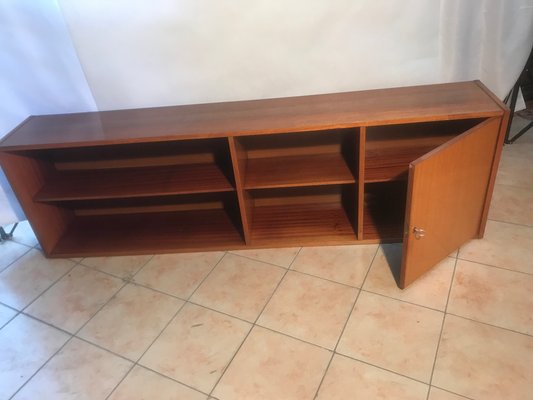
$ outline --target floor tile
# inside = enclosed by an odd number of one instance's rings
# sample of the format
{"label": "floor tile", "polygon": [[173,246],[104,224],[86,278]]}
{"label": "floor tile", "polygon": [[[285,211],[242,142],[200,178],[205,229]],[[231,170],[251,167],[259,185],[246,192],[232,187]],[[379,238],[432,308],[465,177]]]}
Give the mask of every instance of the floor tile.
{"label": "floor tile", "polygon": [[231,251],[232,254],[240,255],[260,261],[269,263],[283,267],[288,268],[291,264],[301,248],[277,248],[275,249],[261,249],[241,250]]}
{"label": "floor tile", "polygon": [[180,400],[207,400],[207,395],[203,394],[144,368],[136,366],[127,376],[109,398],[109,400]]}
{"label": "floor tile", "polygon": [[343,354],[424,382],[429,382],[442,324],[443,313],[370,293],[362,292],[359,297],[336,351]]}
{"label": "floor tile", "polygon": [[427,273],[403,290],[398,288],[396,281],[395,276],[399,276],[402,253],[402,244],[389,244],[381,246],[373,262],[364,285],[362,289],[416,304],[444,311],[445,309],[454,268],[455,260],[448,257],[434,267]]}
{"label": "floor tile", "polygon": [[209,393],[222,374],[249,331],[251,326],[245,322],[189,303],[183,308],[141,359],[140,364],[204,392]]}
{"label": "floor tile", "polygon": [[435,387],[431,387],[429,395],[428,400],[463,400],[468,399],[462,396],[455,394],[449,392]]}
{"label": "floor tile", "polygon": [[533,145],[529,144],[525,146],[521,143],[517,143],[516,145],[506,146],[503,152],[497,176],[496,183],[528,188],[531,188],[533,180],[533,160],[531,157],[532,151],[522,151],[524,147],[529,150],[533,149]]}
{"label": "floor tile", "polygon": [[124,284],[121,280],[83,266],[77,266],[28,307],[26,312],[34,316],[69,332],[74,333],[94,315],[120,288]]}
{"label": "floor tile", "polygon": [[30,250],[30,248],[24,245],[17,243],[13,241],[7,241],[0,244],[0,249],[2,256],[0,259],[0,272],[3,270],[20,257],[24,254]]}
{"label": "floor tile", "polygon": [[427,385],[421,383],[410,379],[340,355],[335,355],[330,365],[318,394],[317,400],[342,400],[354,398],[378,400],[426,400],[427,393],[428,389]]}
{"label": "floor tile", "polygon": [[533,182],[530,188],[525,188],[513,186],[497,184],[495,186],[489,213],[489,218],[494,220],[526,225],[533,226]]}
{"label": "floor tile", "polygon": [[20,314],[0,331],[0,400],[8,399],[68,340],[69,336],[63,332],[35,320],[24,315]]}
{"label": "floor tile", "polygon": [[533,237],[533,227],[523,226],[489,220],[487,226],[484,239],[472,240],[460,249],[459,258],[480,263],[501,267],[533,274]]}
{"label": "floor tile", "polygon": [[0,273],[0,301],[10,306],[21,310],[28,305],[70,269],[75,265],[71,260],[55,259],[46,259],[39,250],[32,249],[6,269]]}
{"label": "floor tile", "polygon": [[138,283],[184,299],[187,299],[220,260],[224,254],[223,252],[207,252],[203,253],[193,253],[157,255],[135,276],[134,281]]}
{"label": "floor tile", "polygon": [[475,399],[492,400],[521,400],[530,398],[533,391],[533,337],[449,315],[446,318],[433,376],[433,384],[441,388]]}
{"label": "floor tile", "polygon": [[95,257],[85,258],[80,262],[84,265],[96,268],[104,272],[126,279],[131,279],[139,269],[149,261],[152,256],[150,255],[142,255],[140,256],[129,256],[107,257]]}
{"label": "floor tile", "polygon": [[[12,240],[25,245],[32,247],[36,246],[38,243],[37,239],[28,221],[20,221],[14,231]],[[4,228],[6,232],[10,232],[14,224],[12,224]]]}
{"label": "floor tile", "polygon": [[126,374],[131,367],[132,363],[74,337],[67,345],[44,366],[15,396],[14,400],[52,399],[57,400],[71,399],[84,400],[105,399],[113,389]]}
{"label": "floor tile", "polygon": [[217,398],[225,400],[264,400],[268,399],[279,400],[312,400],[321,380],[331,356],[329,351],[265,329],[255,326],[212,394]]}
{"label": "floor tile", "polygon": [[191,301],[252,322],[257,318],[285,272],[285,270],[278,267],[231,254],[227,254],[193,295]]}
{"label": "floor tile", "polygon": [[448,312],[454,314],[527,334],[533,335],[533,276],[525,274],[482,265],[466,261],[458,260],[448,307]]}
{"label": "floor tile", "polygon": [[296,258],[291,268],[295,270],[356,287],[361,287],[365,276],[376,252],[378,245],[356,245],[352,246],[336,246],[314,247],[303,248]]}
{"label": "floor tile", "polygon": [[349,315],[358,292],[356,289],[311,276],[291,271],[286,275],[259,319],[258,324],[292,336],[333,350]]}
{"label": "floor tile", "polygon": [[135,362],[144,352],[175,314],[184,302],[174,298],[145,288],[130,284],[125,287],[106,304],[103,309],[98,312],[80,332],[78,336],[86,339],[113,352],[121,355]]}
{"label": "floor tile", "polygon": [[2,328],[8,321],[14,317],[17,313],[16,311],[10,308],[0,304],[0,328]]}

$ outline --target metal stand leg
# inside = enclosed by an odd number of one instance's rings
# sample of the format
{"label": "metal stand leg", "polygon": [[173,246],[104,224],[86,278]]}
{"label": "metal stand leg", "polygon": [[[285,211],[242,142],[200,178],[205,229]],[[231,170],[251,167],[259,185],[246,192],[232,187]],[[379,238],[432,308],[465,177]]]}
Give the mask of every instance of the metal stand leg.
{"label": "metal stand leg", "polygon": [[530,71],[531,62],[533,55],[533,48],[523,69],[516,83],[512,89],[508,97],[510,96],[510,115],[504,142],[507,144],[512,144],[532,127],[533,127],[533,122],[530,123],[525,127],[517,134],[513,137],[509,139],[511,125],[513,120],[517,99],[518,94],[520,90],[520,86],[522,82],[527,76],[526,74]]}
{"label": "metal stand leg", "polygon": [[514,140],[516,140],[514,137],[513,140],[509,140],[509,136],[512,123],[518,95],[520,87],[520,77],[511,91],[510,98],[511,96],[510,105],[510,114],[505,139],[505,144],[512,144]]}
{"label": "metal stand leg", "polygon": [[15,223],[9,233],[6,232],[3,227],[0,227],[0,242],[3,242],[12,239],[13,235],[13,233],[18,225],[18,223]]}

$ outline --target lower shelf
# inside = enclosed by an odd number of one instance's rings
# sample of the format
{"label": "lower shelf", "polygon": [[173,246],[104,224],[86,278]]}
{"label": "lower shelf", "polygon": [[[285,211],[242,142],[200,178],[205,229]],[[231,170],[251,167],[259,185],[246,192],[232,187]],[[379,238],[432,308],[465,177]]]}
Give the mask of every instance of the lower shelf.
{"label": "lower shelf", "polygon": [[269,244],[279,246],[279,243],[297,245],[301,245],[352,243],[356,242],[356,235],[345,209],[338,203],[319,203],[317,204],[292,204],[265,206],[256,207],[253,212],[253,217],[251,241],[251,246],[265,246]]}
{"label": "lower shelf", "polygon": [[227,248],[240,247],[244,245],[244,241],[236,224],[224,209],[212,209],[208,210],[194,210],[174,212],[104,215],[96,216],[76,216],[50,255],[54,257],[78,257],[111,255],[146,254],[174,252],[217,250]]}

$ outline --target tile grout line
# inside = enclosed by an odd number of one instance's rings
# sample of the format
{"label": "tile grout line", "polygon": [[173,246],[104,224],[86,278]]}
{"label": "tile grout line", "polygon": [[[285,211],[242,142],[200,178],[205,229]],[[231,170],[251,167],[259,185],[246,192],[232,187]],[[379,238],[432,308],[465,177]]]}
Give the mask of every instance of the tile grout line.
{"label": "tile grout line", "polygon": [[224,368],[224,370],[221,375],[215,383],[212,388],[208,395],[208,398],[213,396],[213,393],[229,368],[242,347],[247,340],[254,328],[254,327],[258,326],[262,328],[260,325],[257,325],[257,322],[270,302],[272,298],[277,291],[282,282],[287,274],[290,270],[292,265],[302,250],[301,246],[298,251],[287,268],[286,268],[284,273],[259,313],[258,314],[255,320],[252,324],[248,332]]}
{"label": "tile grout line", "polygon": [[[182,301],[182,304],[157,335],[150,343],[141,355],[133,363],[131,367],[124,376],[123,376],[106,397],[106,400],[115,392],[119,385],[123,382],[133,369],[137,366],[148,369],[154,372],[158,372],[138,363],[150,349],[153,345],[160,337],[167,328],[175,319],[182,309],[187,305],[188,301],[176,296],[171,296]],[[228,252],[226,250],[218,261],[214,265],[209,272],[188,297],[187,300],[191,297],[216,267],[224,258]],[[137,284],[134,279],[136,275],[140,273],[155,256],[154,254],[131,278],[131,284]],[[164,376],[176,382],[184,385],[198,391],[198,390],[165,375],[158,373],[159,375]],[[154,289],[146,287],[149,291]],[[142,284],[138,286],[144,287]],[[164,292],[156,291],[162,293]]]}
{"label": "tile grout line", "polygon": [[482,321],[477,320],[457,314],[449,312],[447,312],[446,315],[454,316],[455,317],[470,321],[472,322],[481,324],[495,328],[504,330],[506,331],[533,338],[533,334],[530,334],[518,331],[489,323]]}
{"label": "tile grout line", "polygon": [[529,276],[533,275],[533,272],[526,272],[508,268],[490,264],[484,263],[477,261],[470,260],[465,258],[462,258],[458,256],[457,259],[460,260],[474,263],[488,267],[496,268],[502,270],[524,274]]}
{"label": "tile grout line", "polygon": [[25,306],[20,310],[20,312],[26,314],[26,310],[42,296],[46,293],[61,280],[75,269],[79,264],[80,263],[73,263],[75,264],[71,267],[63,274],[54,281],[43,291]]}
{"label": "tile grout line", "polygon": [[[24,256],[30,252],[33,248],[26,245],[15,242],[16,243],[23,246],[28,248],[27,251],[26,251],[20,255],[1,269],[0,270],[0,274],[7,270],[9,268],[15,263],[19,260]],[[0,246],[2,245],[4,244],[0,244]]]}
{"label": "tile grout line", "polygon": [[423,308],[428,310],[437,312],[442,313],[444,313],[444,310],[442,310],[435,308],[430,307],[420,304],[400,299],[387,295],[377,292],[372,291],[367,289],[361,289],[361,291],[389,299],[399,301],[399,302]]}
{"label": "tile grout line", "polygon": [[[75,337],[86,342],[91,344],[103,350],[120,357],[132,363],[131,367],[128,370],[124,375],[117,383],[105,398],[108,399],[116,389],[120,385],[133,369],[137,364],[136,362],[116,353],[112,352],[112,351],[83,338],[78,335],[81,331],[98,313],[128,285],[133,283],[134,277],[155,257],[152,254],[141,267],[127,279],[124,277],[118,277],[112,274],[102,271],[97,268],[85,265],[80,263],[86,258],[82,258],[79,264],[85,267],[108,275],[121,280],[123,283],[122,287],[79,329],[75,334]],[[177,309],[176,314],[183,306],[183,305]]]}
{"label": "tile grout line", "polygon": [[369,274],[371,268],[382,245],[378,245],[375,252],[373,257],[369,264],[366,272],[362,282],[350,311],[348,315],[334,347],[329,361],[326,367],[313,397],[313,399],[317,399],[321,388],[329,369],[334,357],[337,353],[337,349],[346,328],[355,308],[363,287]]}
{"label": "tile grout line", "polygon": [[442,320],[441,327],[438,340],[437,342],[437,346],[435,350],[435,354],[433,364],[429,381],[429,385],[426,400],[429,400],[429,397],[436,364],[441,341],[444,328],[444,324],[445,324],[448,306],[453,285],[458,261],[458,257],[454,263],[454,267],[450,283],[450,288],[449,286],[448,294],[444,311],[444,315]]}
{"label": "tile grout line", "polygon": [[60,348],[55,352],[27,379],[13,394],[9,399],[11,400],[37,375],[60,351],[66,347],[66,345],[75,337],[71,334],[69,334],[70,336]]}
{"label": "tile grout line", "polygon": [[[108,299],[77,331],[72,335],[69,331],[68,333],[70,336],[62,346],[50,357],[20,386],[17,390],[10,398],[10,400],[14,398],[43,368],[61,351],[71,342],[73,338],[82,339],[76,336],[83,328],[86,325],[117,295],[128,283],[124,282],[122,287],[119,288],[115,294]],[[81,264],[81,260],[76,262],[69,259],[70,261],[74,262],[74,266],[68,271],[35,299],[32,303],[38,298],[40,297],[53,286],[61,279],[65,276],[77,266],[79,265],[85,268],[89,268]],[[49,325],[57,329],[54,325],[48,324]],[[25,310],[31,303],[23,309]],[[67,331],[61,330],[65,333]],[[107,353],[109,351],[106,349]],[[126,372],[125,376],[128,374]]]}
{"label": "tile grout line", "polygon": [[[277,267],[285,269],[289,269],[289,267],[287,267],[280,265],[267,261],[265,261],[254,258],[240,254],[235,253],[231,250],[227,253],[236,256],[237,256],[248,259],[253,261],[260,262],[271,265]],[[292,265],[292,261],[293,262],[295,258],[295,256],[289,265],[289,266]],[[295,254],[299,254],[300,249],[299,251]]]}
{"label": "tile grout line", "polygon": [[442,388],[434,385],[431,385],[430,388],[436,388],[446,392],[457,396],[463,398],[467,400],[477,400],[472,398],[455,392],[445,389]]}
{"label": "tile grout line", "polygon": [[525,223],[521,223],[508,221],[490,218],[488,220],[495,222],[507,224],[516,226],[529,228],[533,228],[533,225]]}
{"label": "tile grout line", "polygon": [[[16,308],[1,302],[0,303],[1,304],[15,311],[17,313],[4,324],[5,325],[0,326],[0,330],[4,328],[9,323],[21,314],[27,316],[32,317],[32,318],[41,322],[44,322],[24,312],[27,308],[46,292],[73,269],[77,266],[79,262],[69,260],[75,264],[70,268],[63,274],[55,280],[45,289],[25,306],[20,310]],[[39,252],[44,255],[43,250],[35,249]],[[46,324],[52,327],[57,328],[51,324],[47,323]],[[31,248],[28,252],[24,253],[24,255],[26,254],[34,248]],[[6,270],[4,269],[2,272]],[[70,332],[67,333],[70,334]]]}
{"label": "tile grout line", "polygon": [[133,363],[130,368],[126,373],[117,383],[105,398],[107,400],[116,390],[120,385],[126,378],[135,367],[135,366],[139,365],[145,368],[147,368],[138,363],[155,342],[162,334],[183,308],[187,302],[183,302],[178,308],[174,314],[165,325],[159,333],[145,350],[137,359],[136,361],[128,360]]}
{"label": "tile grout line", "polygon": [[383,367],[355,357],[348,355],[336,352],[335,351],[335,355],[337,355],[341,357],[348,358],[351,360],[359,362],[380,370],[405,378],[411,381],[412,381],[428,386],[428,390],[430,386],[428,383],[413,377],[406,375],[403,374],[393,370],[389,369]]}

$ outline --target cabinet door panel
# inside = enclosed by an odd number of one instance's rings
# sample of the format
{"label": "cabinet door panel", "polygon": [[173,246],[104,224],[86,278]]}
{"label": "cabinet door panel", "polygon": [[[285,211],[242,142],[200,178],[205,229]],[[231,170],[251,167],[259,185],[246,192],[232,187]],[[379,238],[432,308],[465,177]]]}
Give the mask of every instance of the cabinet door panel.
{"label": "cabinet door panel", "polygon": [[477,236],[482,217],[486,197],[496,148],[501,119],[492,117],[411,163],[409,169],[409,176],[404,234],[404,243],[400,282],[402,288],[408,285],[467,241]]}

